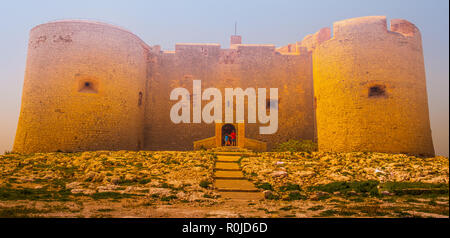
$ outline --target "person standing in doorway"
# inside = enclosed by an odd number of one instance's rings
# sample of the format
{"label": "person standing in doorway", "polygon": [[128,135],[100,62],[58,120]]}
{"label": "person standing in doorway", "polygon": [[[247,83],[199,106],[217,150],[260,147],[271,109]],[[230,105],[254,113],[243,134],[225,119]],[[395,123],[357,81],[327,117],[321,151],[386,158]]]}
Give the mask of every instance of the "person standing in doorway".
{"label": "person standing in doorway", "polygon": [[230,139],[228,134],[225,134],[224,140],[225,142],[225,146],[228,146],[229,145],[229,141]]}
{"label": "person standing in doorway", "polygon": [[235,146],[236,146],[236,134],[234,130],[233,130],[231,134],[230,133],[231,141],[232,145]]}

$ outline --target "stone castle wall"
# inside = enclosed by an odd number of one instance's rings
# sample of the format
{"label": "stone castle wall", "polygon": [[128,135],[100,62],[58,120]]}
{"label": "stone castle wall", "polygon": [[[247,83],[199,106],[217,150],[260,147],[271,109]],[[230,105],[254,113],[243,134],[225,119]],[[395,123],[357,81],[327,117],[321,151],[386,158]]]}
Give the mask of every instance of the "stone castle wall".
{"label": "stone castle wall", "polygon": [[391,20],[391,31],[387,30],[386,17],[362,17],[333,23],[333,38],[317,44],[313,52],[314,91],[317,105],[316,109],[319,150],[344,152],[353,151],[372,151],[434,155],[429,119],[425,73],[420,32],[414,25],[404,20]]}
{"label": "stone castle wall", "polygon": [[[333,28],[333,38],[328,27],[297,42],[277,49],[272,45],[257,45],[241,44],[241,36],[233,36],[230,49],[222,49],[219,44],[177,44],[174,51],[161,51],[159,46],[150,47],[132,33],[112,25],[83,21],[58,21],[37,26],[31,30],[20,117],[13,151],[26,153],[52,151],[115,150],[188,150],[193,149],[193,142],[214,136],[214,123],[174,124],[170,119],[170,109],[177,101],[168,100],[172,89],[182,86],[192,92],[193,79],[202,80],[202,90],[211,87],[218,88],[222,92],[223,116],[225,108],[225,88],[278,88],[279,100],[279,116],[278,131],[271,135],[259,135],[260,124],[245,124],[246,137],[266,142],[269,150],[278,143],[293,139],[307,139],[318,140],[321,151],[373,151],[433,154],[428,112],[425,77],[420,33],[415,26],[405,20],[393,20],[388,32],[385,17],[365,17],[336,22]],[[191,101],[191,123],[193,118]],[[209,101],[202,101],[203,106]]]}
{"label": "stone castle wall", "polygon": [[[312,74],[311,67],[311,54],[301,54],[285,55],[278,53],[273,45],[234,45],[232,49],[221,49],[219,44],[177,44],[174,52],[160,52],[152,53],[153,60],[149,64],[150,71],[147,103],[148,107],[146,113],[145,148],[154,150],[167,149],[193,149],[193,141],[214,136],[214,123],[208,124],[204,123],[174,124],[170,119],[170,109],[178,101],[170,101],[169,96],[172,89],[179,87],[187,88],[192,94],[192,79],[202,80],[202,90],[211,87],[217,88],[221,91],[223,100],[222,114],[224,119],[226,102],[224,100],[225,88],[260,88],[267,88],[267,99],[269,95],[268,89],[272,87],[279,90],[279,125],[277,133],[272,135],[259,135],[260,124],[246,124],[246,136],[267,142],[270,147],[277,143],[285,141],[290,138],[314,139]],[[247,110],[245,110],[245,119],[247,123]],[[206,105],[207,101],[203,101],[202,106]],[[194,118],[191,112],[191,123]],[[192,111],[192,99],[190,107]]]}
{"label": "stone castle wall", "polygon": [[143,105],[138,106],[139,92],[144,92],[146,69],[145,43],[132,34],[122,29],[105,24],[81,21],[58,21],[37,26],[31,30],[28,51],[20,117],[13,151],[28,153],[32,152],[93,150],[104,149],[124,149],[135,150],[143,147]]}

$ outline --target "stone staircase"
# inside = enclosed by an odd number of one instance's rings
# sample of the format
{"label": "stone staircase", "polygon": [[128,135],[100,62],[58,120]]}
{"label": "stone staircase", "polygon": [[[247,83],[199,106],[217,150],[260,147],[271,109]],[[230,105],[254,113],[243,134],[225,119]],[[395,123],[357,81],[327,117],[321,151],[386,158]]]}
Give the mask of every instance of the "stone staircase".
{"label": "stone staircase", "polygon": [[253,200],[258,200],[263,198],[263,194],[249,181],[244,177],[241,169],[238,162],[240,160],[241,156],[245,155],[245,152],[241,152],[237,149],[227,148],[229,150],[220,152],[215,152],[217,159],[215,163],[214,174],[215,181],[214,184],[215,188],[219,193],[222,197],[234,199]]}

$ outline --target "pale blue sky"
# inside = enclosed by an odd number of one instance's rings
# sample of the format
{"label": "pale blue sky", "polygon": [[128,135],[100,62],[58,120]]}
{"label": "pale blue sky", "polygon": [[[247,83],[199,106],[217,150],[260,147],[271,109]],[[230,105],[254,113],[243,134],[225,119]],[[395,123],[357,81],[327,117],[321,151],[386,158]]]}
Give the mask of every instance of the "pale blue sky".
{"label": "pale blue sky", "polygon": [[75,1],[24,1],[0,1],[0,27],[2,34],[0,41],[0,78],[1,82],[0,93],[0,153],[12,147],[19,114],[29,30],[36,25],[50,21],[62,19],[88,19],[102,21],[123,27],[130,30],[150,45],[160,44],[164,50],[172,50],[176,42],[201,42],[220,43],[224,49],[229,47],[229,37],[234,31],[234,22],[238,21],[238,34],[242,35],[244,43],[268,43],[280,46],[300,40],[305,36],[327,26],[331,27],[333,22],[349,18],[373,15],[385,15],[388,19],[399,18],[407,19],[419,27],[422,33],[433,138],[437,154],[448,156],[449,151],[449,0],[378,0],[368,1],[358,0],[272,1],[237,1],[233,0],[221,1],[116,1],[112,0],[88,1],[79,0]]}

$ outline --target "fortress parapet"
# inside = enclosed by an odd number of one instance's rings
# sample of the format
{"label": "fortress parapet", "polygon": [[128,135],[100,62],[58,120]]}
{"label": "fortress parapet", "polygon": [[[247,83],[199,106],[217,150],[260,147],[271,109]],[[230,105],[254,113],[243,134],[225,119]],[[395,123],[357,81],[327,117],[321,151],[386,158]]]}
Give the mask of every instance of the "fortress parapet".
{"label": "fortress parapet", "polygon": [[318,45],[325,41],[330,39],[331,37],[331,33],[330,28],[326,27],[327,28],[323,28],[317,32],[313,34],[307,35],[301,42],[297,42],[297,46],[299,47],[303,47],[310,51],[314,50]]}

